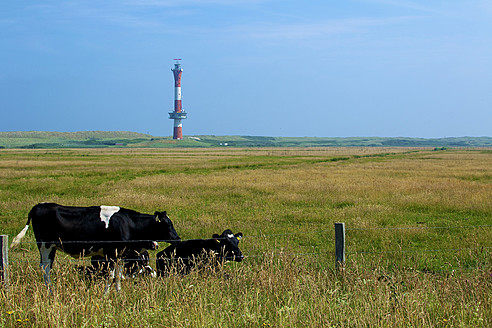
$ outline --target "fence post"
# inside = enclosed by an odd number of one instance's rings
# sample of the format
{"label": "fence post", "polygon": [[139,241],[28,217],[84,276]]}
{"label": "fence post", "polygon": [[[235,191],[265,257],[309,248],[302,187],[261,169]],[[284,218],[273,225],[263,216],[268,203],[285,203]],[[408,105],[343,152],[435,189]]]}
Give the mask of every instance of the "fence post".
{"label": "fence post", "polygon": [[336,268],[340,268],[339,267],[343,268],[345,263],[345,224],[343,223],[335,223],[335,240],[336,252],[335,250],[336,256]]}
{"label": "fence post", "polygon": [[8,287],[8,281],[9,283],[8,276],[8,236],[6,235],[0,235],[0,242],[1,246],[0,255],[0,282],[4,287]]}

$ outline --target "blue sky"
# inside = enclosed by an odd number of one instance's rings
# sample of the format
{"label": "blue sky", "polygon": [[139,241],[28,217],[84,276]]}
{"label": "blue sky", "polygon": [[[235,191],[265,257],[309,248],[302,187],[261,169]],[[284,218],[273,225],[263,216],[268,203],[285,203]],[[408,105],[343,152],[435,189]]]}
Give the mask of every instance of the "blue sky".
{"label": "blue sky", "polygon": [[188,119],[183,122],[183,135],[202,135],[317,136],[322,137],[377,136],[438,137],[463,136],[492,136],[492,0],[347,0],[341,1],[319,0],[115,0],[27,1],[1,1],[0,9],[0,131],[75,131],[100,130],[144,132],[157,136],[172,136],[173,122],[167,116],[173,108],[174,88],[172,71],[173,58],[182,58],[182,91],[183,107],[188,113]]}

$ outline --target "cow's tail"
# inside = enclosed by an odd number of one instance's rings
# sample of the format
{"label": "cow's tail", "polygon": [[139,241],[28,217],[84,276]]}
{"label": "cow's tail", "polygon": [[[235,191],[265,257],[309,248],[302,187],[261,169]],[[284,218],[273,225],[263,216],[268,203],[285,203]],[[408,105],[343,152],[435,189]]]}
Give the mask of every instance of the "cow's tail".
{"label": "cow's tail", "polygon": [[21,240],[25,235],[29,227],[29,226],[31,219],[31,213],[29,213],[28,219],[26,224],[25,226],[22,230],[13,240],[10,247],[11,249],[17,247],[20,243]]}

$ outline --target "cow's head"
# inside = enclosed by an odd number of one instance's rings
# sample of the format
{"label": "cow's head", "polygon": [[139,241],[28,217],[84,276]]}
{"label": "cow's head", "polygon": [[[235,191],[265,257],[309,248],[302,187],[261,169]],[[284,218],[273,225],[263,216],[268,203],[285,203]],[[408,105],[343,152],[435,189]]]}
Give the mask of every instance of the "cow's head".
{"label": "cow's head", "polygon": [[239,262],[243,260],[244,258],[240,249],[239,248],[239,242],[243,236],[241,232],[234,234],[229,229],[224,231],[221,235],[215,234],[212,236],[219,245],[221,249],[221,253],[220,256],[227,260],[233,260]]}
{"label": "cow's head", "polygon": [[157,225],[156,230],[152,233],[157,237],[154,239],[165,241],[173,244],[177,242],[181,241],[181,239],[175,229],[174,229],[172,221],[169,218],[166,211],[160,212],[156,211],[154,214]]}

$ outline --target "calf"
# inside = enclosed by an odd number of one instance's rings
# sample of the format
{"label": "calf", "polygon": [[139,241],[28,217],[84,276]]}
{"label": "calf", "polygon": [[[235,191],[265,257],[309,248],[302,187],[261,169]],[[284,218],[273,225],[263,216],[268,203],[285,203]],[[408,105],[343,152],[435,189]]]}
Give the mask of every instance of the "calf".
{"label": "calf", "polygon": [[233,234],[231,230],[226,230],[220,235],[214,234],[211,239],[200,239],[188,240],[171,245],[157,254],[156,269],[159,276],[162,276],[174,268],[180,273],[186,274],[194,267],[201,264],[208,264],[213,266],[223,261],[229,261],[233,260],[238,262],[242,261],[244,257],[241,252],[238,246],[239,242],[242,237],[242,233]]}

